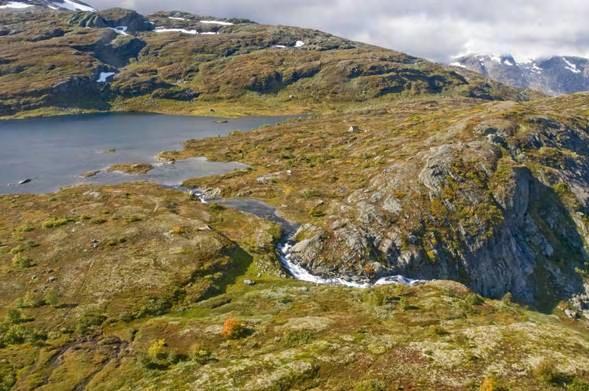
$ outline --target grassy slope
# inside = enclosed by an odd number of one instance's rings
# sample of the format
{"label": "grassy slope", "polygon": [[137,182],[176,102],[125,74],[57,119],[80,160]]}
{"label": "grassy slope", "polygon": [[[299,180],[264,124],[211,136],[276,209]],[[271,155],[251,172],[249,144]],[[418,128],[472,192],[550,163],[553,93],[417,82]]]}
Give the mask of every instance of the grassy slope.
{"label": "grassy slope", "polygon": [[[484,300],[458,284],[441,282],[418,287],[384,287],[367,290],[315,286],[283,278],[276,267],[272,243],[277,235],[276,227],[250,216],[189,201],[183,194],[146,184],[68,190],[45,196],[8,196],[0,198],[4,212],[0,221],[2,232],[1,254],[3,337],[4,348],[0,349],[0,370],[5,384],[16,381],[16,389],[62,390],[81,386],[98,390],[150,388],[215,390],[236,389],[268,390],[281,389],[369,390],[390,389],[474,389],[485,380],[504,384],[515,390],[553,388],[559,383],[588,380],[589,340],[582,324],[525,310],[514,303]],[[225,320],[234,319],[244,327],[233,338],[222,335]],[[27,265],[11,263],[17,253],[32,261]],[[255,286],[244,285],[246,278],[257,281]],[[244,224],[256,229],[241,230]]]}
{"label": "grassy slope", "polygon": [[[5,320],[1,323],[0,389],[74,389],[181,389],[261,389],[381,390],[390,389],[477,389],[481,383],[518,390],[563,388],[563,384],[589,383],[589,341],[585,324],[531,311],[511,303],[481,299],[458,284],[435,283],[413,288],[383,287],[363,291],[332,287],[318,287],[281,277],[272,246],[278,235],[275,225],[233,211],[194,203],[182,194],[143,184],[71,189],[51,195],[0,197],[0,314]],[[186,36],[144,34],[152,52],[125,68],[113,88],[134,88],[153,77],[173,85],[193,88],[204,94],[195,102],[160,99],[150,93],[135,97],[113,97],[109,109],[232,116],[236,115],[316,112],[312,117],[249,133],[187,143],[185,151],[163,155],[174,158],[204,154],[216,160],[239,160],[253,165],[251,172],[194,180],[188,184],[222,187],[225,195],[251,196],[269,201],[294,220],[325,225],[330,201],[340,201],[394,162],[410,160],[415,154],[448,139],[469,141],[471,127],[485,117],[539,113],[565,118],[588,114],[584,96],[527,103],[485,103],[464,97],[484,81],[473,75],[472,84],[460,85],[459,77],[436,65],[418,62],[396,52],[368,47],[340,50],[278,51],[268,46],[305,35],[321,44],[326,37],[313,31],[247,24],[198,41]],[[23,87],[19,65],[36,75],[46,71],[34,57],[28,66],[18,53],[45,53],[34,45],[47,46],[62,53],[70,40],[94,39],[101,34],[94,30],[71,29],[63,39],[23,44],[26,33],[8,40],[19,40],[26,50],[9,52],[11,62],[1,65],[0,91]],[[276,68],[284,78],[300,66],[320,61],[319,73],[271,91],[253,92],[260,85],[270,86]],[[48,105],[34,96],[29,110],[16,113],[17,117],[95,110],[92,105],[70,108]],[[416,70],[429,76],[441,74],[450,84],[433,96],[428,81],[398,76]],[[85,76],[91,75],[98,65],[92,55],[75,53]],[[243,323],[233,338],[222,335],[227,318]],[[516,98],[518,93],[494,84],[495,97]],[[235,41],[248,42],[236,56],[222,55]],[[58,68],[59,74],[68,77],[81,69]],[[281,172],[271,180],[257,181],[259,176]],[[350,125],[360,126],[361,133],[347,133]],[[244,285],[245,278],[257,281],[255,286]],[[400,86],[401,92],[382,94]],[[370,70],[371,62],[384,67]]]}

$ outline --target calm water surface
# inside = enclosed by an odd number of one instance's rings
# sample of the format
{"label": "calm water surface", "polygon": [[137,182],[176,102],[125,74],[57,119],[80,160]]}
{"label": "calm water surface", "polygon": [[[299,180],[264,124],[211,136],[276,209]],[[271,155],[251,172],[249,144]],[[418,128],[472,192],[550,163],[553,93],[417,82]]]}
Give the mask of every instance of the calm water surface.
{"label": "calm water surface", "polygon": [[[251,117],[236,119],[223,123],[217,118],[176,116],[149,114],[100,114],[13,121],[0,121],[0,194],[52,192],[64,186],[85,183],[114,183],[137,180],[150,180],[166,185],[177,185],[187,178],[220,174],[246,166],[238,163],[217,163],[198,158],[179,161],[174,165],[156,164],[155,155],[161,151],[181,148],[183,141],[225,135],[235,130],[247,131],[265,125],[284,121],[286,117]],[[115,163],[150,163],[157,166],[149,174],[134,176],[117,173],[105,173],[104,169]],[[96,170],[104,170],[92,178],[81,178],[82,173]],[[31,179],[30,183],[18,185],[24,179]]]}

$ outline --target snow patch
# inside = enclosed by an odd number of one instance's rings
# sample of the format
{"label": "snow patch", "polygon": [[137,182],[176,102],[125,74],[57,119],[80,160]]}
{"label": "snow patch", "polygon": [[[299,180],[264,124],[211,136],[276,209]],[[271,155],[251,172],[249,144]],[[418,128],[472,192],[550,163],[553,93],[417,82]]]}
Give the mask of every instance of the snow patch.
{"label": "snow patch", "polygon": [[213,20],[201,20],[200,23],[207,24],[211,24],[225,26],[229,26],[234,25],[233,23],[229,22]]}
{"label": "snow patch", "polygon": [[27,8],[32,7],[32,5],[20,2],[11,1],[4,5],[0,5],[0,9],[23,9]]}
{"label": "snow patch", "polygon": [[97,83],[106,83],[108,80],[109,79],[115,75],[115,72],[101,72],[97,80]]}
{"label": "snow patch", "polygon": [[305,44],[305,42],[300,40],[298,40],[297,42],[296,40],[295,47],[296,48],[300,48],[304,46]]}
{"label": "snow patch", "polygon": [[464,68],[468,68],[466,66],[459,62],[453,62],[449,64],[451,66]]}
{"label": "snow patch", "polygon": [[168,19],[173,20],[183,21],[187,21],[187,19],[182,17],[174,17],[170,16],[169,18],[168,16]]}
{"label": "snow patch", "polygon": [[509,66],[513,66],[517,65],[515,63],[511,61],[512,60],[508,58],[504,58],[502,62],[504,62],[502,63]]}
{"label": "snow patch", "polygon": [[130,35],[127,33],[128,27],[126,26],[118,26],[114,28],[109,28],[118,34],[123,35]]}
{"label": "snow patch", "polygon": [[281,49],[285,49],[288,47],[284,45],[274,45],[271,47]]}
{"label": "snow patch", "polygon": [[540,74],[543,73],[543,69],[538,66],[535,62],[532,62],[531,71],[532,72],[536,74]]}
{"label": "snow patch", "polygon": [[582,71],[578,69],[576,65],[568,60],[564,57],[562,57],[562,58],[566,65],[565,66],[566,69],[576,74],[578,74],[582,72]]}
{"label": "snow patch", "polygon": [[199,34],[197,30],[190,30],[178,28],[166,28],[158,27],[154,30],[157,34],[158,33],[177,32],[185,34],[195,35]]}
{"label": "snow patch", "polygon": [[54,6],[64,9],[75,11],[95,12],[96,10],[92,7],[72,1],[73,0],[63,0],[63,2],[62,3],[56,2],[52,2]]}

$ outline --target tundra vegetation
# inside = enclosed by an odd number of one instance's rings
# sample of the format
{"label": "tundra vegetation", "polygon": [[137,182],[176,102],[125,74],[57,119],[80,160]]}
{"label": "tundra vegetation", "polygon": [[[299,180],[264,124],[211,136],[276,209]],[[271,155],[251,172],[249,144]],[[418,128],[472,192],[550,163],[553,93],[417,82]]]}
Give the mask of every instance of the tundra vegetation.
{"label": "tundra vegetation", "polygon": [[[238,18],[220,26],[201,23],[202,18],[184,13],[159,13],[148,17],[158,26],[216,34],[157,33],[142,15],[119,9],[96,14],[30,11],[0,14],[7,33],[0,36],[0,112],[7,118],[92,111],[140,111],[224,115],[306,113],[303,117],[250,132],[235,132],[226,137],[187,141],[182,150],[161,152],[161,159],[174,160],[197,156],[248,163],[250,169],[219,176],[190,179],[184,185],[228,198],[256,198],[274,206],[286,218],[301,225],[294,239],[293,258],[317,275],[375,278],[394,272],[434,281],[414,286],[393,285],[362,289],[316,285],[290,279],[280,267],[275,249],[283,234],[278,224],[220,205],[199,203],[183,192],[141,182],[102,186],[76,186],[52,194],[0,196],[0,390],[46,389],[345,390],[437,389],[442,390],[589,390],[589,350],[587,281],[589,96],[582,94],[552,98],[503,86],[464,70],[450,69],[399,53],[304,29],[260,25]],[[132,163],[111,168],[127,172],[146,172],[150,167]],[[112,31],[122,19],[131,28],[126,36]],[[101,72],[117,73],[105,83],[95,82]],[[63,32],[48,35],[49,26]]]}

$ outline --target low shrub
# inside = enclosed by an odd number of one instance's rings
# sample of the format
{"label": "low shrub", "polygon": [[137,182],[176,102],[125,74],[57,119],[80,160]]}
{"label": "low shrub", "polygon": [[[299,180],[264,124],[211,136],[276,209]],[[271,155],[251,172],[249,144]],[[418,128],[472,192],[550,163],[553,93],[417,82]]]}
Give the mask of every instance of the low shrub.
{"label": "low shrub", "polygon": [[508,391],[508,388],[502,384],[501,383],[496,377],[492,376],[487,376],[482,382],[480,386],[480,391]]}
{"label": "low shrub", "polygon": [[46,304],[44,298],[39,294],[31,292],[27,292],[25,295],[17,300],[17,307],[22,308],[38,308],[43,306]]}
{"label": "low shrub", "polygon": [[189,358],[185,355],[176,354],[169,349],[164,339],[157,339],[150,344],[145,355],[140,358],[144,366],[149,369],[158,369],[163,370],[168,368],[172,365]]}
{"label": "low shrub", "polygon": [[23,269],[29,268],[33,266],[33,260],[30,258],[26,256],[21,253],[18,253],[13,257],[12,262],[13,266],[18,268]]}
{"label": "low shrub", "polygon": [[53,289],[48,290],[43,299],[45,303],[46,304],[55,307],[57,307],[59,303],[59,297],[58,293],[55,289],[51,288]]}
{"label": "low shrub", "polygon": [[7,314],[6,317],[5,322],[11,324],[16,324],[20,323],[24,321],[24,319],[20,310],[16,309],[10,309]]}
{"label": "low shrub", "polygon": [[76,325],[76,330],[79,334],[83,335],[91,333],[104,323],[107,317],[102,314],[90,312],[85,314],[81,316]]}
{"label": "low shrub", "polygon": [[532,372],[535,378],[539,381],[547,384],[556,385],[561,385],[565,384],[570,381],[566,374],[558,371],[556,363],[550,359],[544,359],[534,367]]}
{"label": "low shrub", "polygon": [[75,221],[75,219],[69,217],[59,218],[54,217],[47,220],[42,223],[43,228],[48,229],[60,227],[66,225]]}
{"label": "low shrub", "polygon": [[222,333],[221,333],[223,337],[231,339],[236,339],[243,338],[251,334],[251,330],[242,322],[233,318],[229,318],[224,321]]}
{"label": "low shrub", "polygon": [[0,325],[0,346],[17,345],[27,343],[37,343],[47,339],[47,335],[43,332],[31,327],[26,327],[20,324],[9,324],[5,323]]}
{"label": "low shrub", "polygon": [[284,344],[289,348],[295,347],[308,344],[314,339],[314,335],[311,331],[307,330],[299,330],[293,331],[288,333],[283,339]]}
{"label": "low shrub", "polygon": [[189,356],[191,360],[202,365],[204,365],[215,360],[212,354],[209,350],[202,348],[202,346],[198,344],[195,344],[190,347]]}
{"label": "low shrub", "polygon": [[354,390],[355,391],[384,391],[387,389],[385,383],[379,380],[375,380],[373,379],[371,380],[366,380],[359,383],[355,385]]}
{"label": "low shrub", "polygon": [[586,382],[579,379],[575,378],[566,386],[566,390],[569,391],[589,391],[589,382]]}

